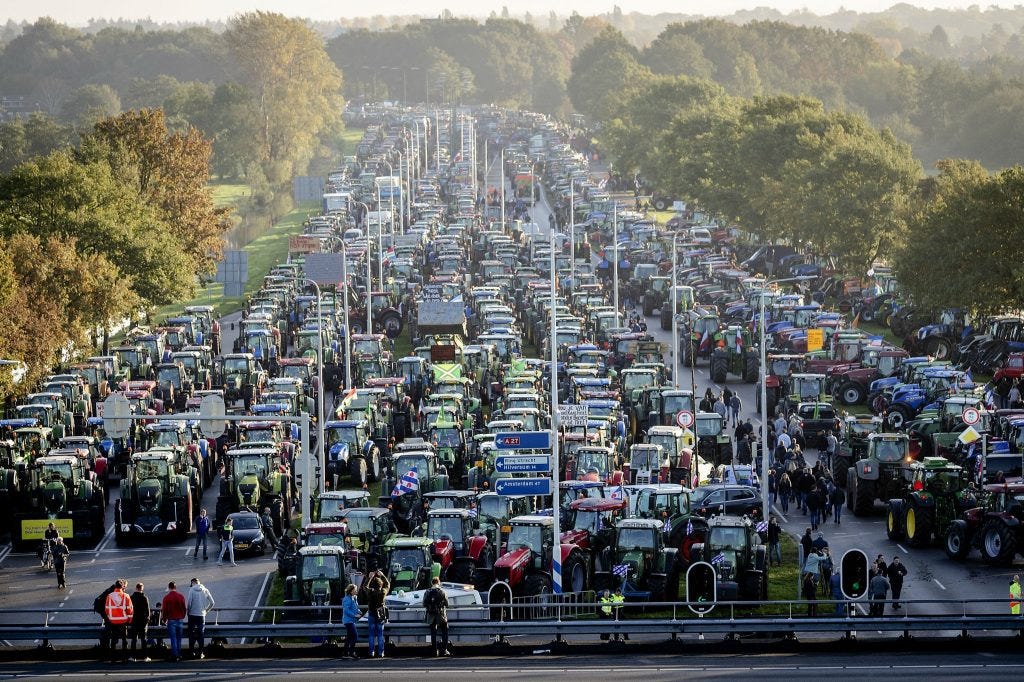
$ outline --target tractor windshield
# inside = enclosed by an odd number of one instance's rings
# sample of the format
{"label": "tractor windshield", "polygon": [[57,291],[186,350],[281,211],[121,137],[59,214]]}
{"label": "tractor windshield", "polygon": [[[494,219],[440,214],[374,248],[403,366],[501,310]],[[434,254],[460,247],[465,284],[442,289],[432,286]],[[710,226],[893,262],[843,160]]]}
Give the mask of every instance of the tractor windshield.
{"label": "tractor windshield", "polygon": [[604,476],[608,471],[609,466],[607,453],[603,451],[593,450],[583,450],[578,453],[577,469],[580,476],[587,474],[592,474],[596,476]]}
{"label": "tractor windshield", "polygon": [[240,438],[241,442],[252,443],[259,443],[266,442],[271,443],[275,442],[273,429],[267,428],[259,429],[251,428],[243,431]]}
{"label": "tractor windshield", "polygon": [[696,432],[698,437],[709,436],[719,436],[722,432],[722,418],[716,414],[708,416],[701,415],[696,418]]}
{"label": "tractor windshield", "polygon": [[631,550],[642,549],[652,550],[655,549],[655,541],[654,534],[651,529],[645,528],[620,528],[618,534],[617,545],[619,549],[627,551]]}
{"label": "tractor windshield", "polygon": [[173,430],[160,430],[151,432],[152,441],[149,447],[177,447],[184,445],[180,432]]}
{"label": "tractor windshield", "polygon": [[660,461],[657,448],[643,447],[635,447],[630,454],[630,469],[635,471],[640,470],[654,469],[660,466]]}
{"label": "tractor windshield", "polygon": [[786,358],[788,359],[770,359],[769,364],[771,369],[770,373],[775,376],[788,376],[791,371],[795,369],[796,361],[793,359]]}
{"label": "tractor windshield", "polygon": [[608,520],[611,513],[605,512],[605,513],[589,510],[576,510],[575,515],[573,529],[575,530],[598,531],[609,526]]}
{"label": "tractor windshield", "polygon": [[244,373],[248,371],[248,359],[244,358],[227,358],[224,362],[224,372],[227,374]]}
{"label": "tractor windshield", "polygon": [[463,540],[463,533],[462,518],[458,516],[437,516],[431,515],[428,520],[427,537],[433,540],[451,540],[455,542],[456,546],[461,547]]}
{"label": "tractor windshield", "polygon": [[538,525],[528,525],[516,524],[512,528],[507,545],[510,552],[520,548],[526,548],[540,554],[542,548],[543,528]]}
{"label": "tractor windshield", "polygon": [[658,494],[654,496],[654,508],[659,518],[664,513],[674,514],[675,512],[689,513],[689,499],[688,495],[665,494]]}
{"label": "tractor windshield", "polygon": [[287,378],[296,378],[305,381],[309,378],[310,373],[307,365],[299,364],[288,364],[281,367],[281,371],[280,376]]}
{"label": "tractor windshield", "polygon": [[663,397],[664,403],[664,414],[676,414],[682,411],[694,412],[694,402],[693,395],[668,395]]}
{"label": "tractor windshield", "polygon": [[369,355],[375,357],[379,357],[381,354],[381,347],[379,342],[375,339],[363,339],[355,342],[353,346],[353,352],[355,356],[364,355]]}
{"label": "tractor windshield", "polygon": [[20,430],[15,432],[15,445],[17,450],[23,453],[33,453],[37,455],[42,453],[43,442],[40,433],[34,430]]}
{"label": "tractor windshield", "polygon": [[881,423],[873,421],[852,421],[847,423],[848,432],[851,437],[865,438],[872,433],[877,433],[881,431]]}
{"label": "tractor windshield", "polygon": [[310,533],[307,537],[305,543],[308,546],[332,546],[345,547],[344,535],[340,533]]}
{"label": "tractor windshield", "polygon": [[189,374],[194,375],[198,368],[198,357],[193,355],[187,355],[173,358],[174,362],[180,364],[186,373]]}
{"label": "tractor windshield", "polygon": [[234,459],[234,467],[235,475],[239,478],[246,475],[255,474],[262,479],[267,473],[267,463],[265,458],[257,455],[236,455]]}
{"label": "tractor windshield", "polygon": [[702,317],[695,321],[693,327],[694,331],[702,335],[706,333],[710,336],[715,334],[719,329],[719,320],[715,317]]}
{"label": "tractor windshield", "polygon": [[415,571],[427,564],[422,548],[417,547],[415,548],[396,548],[391,551],[389,558],[390,567],[393,573],[401,571]]}
{"label": "tractor windshield", "polygon": [[431,435],[431,442],[438,447],[457,447],[461,444],[460,431],[454,428],[449,428],[441,427],[434,430]]}
{"label": "tractor windshield", "polygon": [[409,471],[416,471],[420,477],[426,476],[428,472],[428,467],[426,458],[420,455],[402,455],[395,459],[394,469],[400,474],[404,474]]}
{"label": "tractor windshield", "polygon": [[168,463],[164,460],[141,460],[137,466],[137,476],[138,480],[153,479],[163,479],[167,477],[168,473]]}
{"label": "tractor windshield", "polygon": [[901,439],[895,440],[883,439],[875,440],[874,447],[874,453],[878,461],[891,463],[901,461],[906,453],[906,441]]}
{"label": "tractor windshield", "polygon": [[725,550],[733,550],[745,547],[745,535],[743,529],[738,527],[713,527],[710,531],[708,542],[709,545],[715,548]]}
{"label": "tractor windshield", "polygon": [[329,447],[339,443],[343,443],[347,445],[352,449],[357,447],[358,441],[358,436],[355,427],[346,427],[342,428],[329,428],[326,435],[327,446]]}
{"label": "tractor windshield", "polygon": [[335,555],[324,555],[322,556],[304,556],[301,569],[302,575],[305,580],[328,579],[336,579],[341,577],[341,569],[339,557]]}
{"label": "tractor windshield", "polygon": [[888,377],[894,375],[899,359],[897,356],[881,356],[878,358],[877,369],[881,377]]}
{"label": "tractor windshield", "polygon": [[38,479],[40,483],[55,482],[70,482],[72,479],[72,469],[70,464],[44,464],[40,469],[38,473]]}
{"label": "tractor windshield", "polygon": [[623,391],[629,393],[635,390],[650,387],[657,386],[656,375],[652,372],[630,372],[623,375],[622,384]]}
{"label": "tractor windshield", "polygon": [[823,391],[823,379],[819,377],[798,377],[794,376],[792,380],[793,387],[792,391],[794,395],[798,396],[800,400],[809,399],[816,399]]}
{"label": "tractor windshield", "polygon": [[484,518],[500,520],[507,518],[508,514],[506,503],[500,496],[494,495],[480,497],[479,503],[479,509],[478,513],[480,518]]}

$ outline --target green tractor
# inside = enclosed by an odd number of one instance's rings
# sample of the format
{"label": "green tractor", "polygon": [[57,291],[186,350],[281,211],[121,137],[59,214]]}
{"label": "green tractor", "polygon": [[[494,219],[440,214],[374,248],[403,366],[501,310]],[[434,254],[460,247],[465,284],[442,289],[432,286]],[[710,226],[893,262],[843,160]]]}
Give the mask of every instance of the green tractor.
{"label": "green tractor", "polygon": [[290,475],[283,464],[277,449],[272,443],[262,444],[253,443],[245,447],[230,450],[226,453],[224,474],[216,507],[216,524],[222,524],[229,514],[245,509],[259,513],[269,507],[278,535],[282,535],[291,525],[291,514],[292,504]]}
{"label": "green tractor", "polygon": [[429,588],[434,577],[440,577],[441,565],[432,559],[432,540],[426,537],[409,537],[393,536],[387,540],[382,548],[383,569],[390,583],[390,589],[394,592],[410,592]]}
{"label": "green tractor", "polygon": [[344,548],[337,546],[304,546],[299,549],[295,564],[295,573],[285,578],[284,591],[284,606],[313,606],[306,612],[285,611],[285,617],[309,620],[310,616],[319,619],[329,617],[330,613],[329,608],[340,606],[345,595],[344,592],[349,582]]}
{"label": "green tractor", "polygon": [[[449,479],[446,467],[438,461],[436,454],[427,450],[421,451],[397,453],[393,460],[393,470],[383,480],[380,504],[391,508],[393,520],[400,533],[411,533],[427,519],[423,503],[423,494],[449,489]],[[397,486],[405,491],[400,494],[393,495]],[[411,482],[415,477],[415,484]]]}
{"label": "green tractor", "polygon": [[710,358],[715,348],[715,340],[720,333],[721,321],[717,313],[713,308],[694,308],[683,313],[679,326],[679,349],[680,365],[693,367],[698,358]]}
{"label": "green tractor", "polygon": [[905,472],[909,461],[909,437],[904,433],[873,433],[868,436],[867,455],[847,470],[847,503],[851,512],[857,516],[865,516],[872,512],[876,499],[888,500],[903,494],[906,486]]}
{"label": "green tractor", "polygon": [[743,381],[747,383],[755,383],[759,377],[760,360],[758,352],[751,342],[751,336],[749,331],[738,325],[731,325],[722,330],[716,342],[717,346],[710,356],[710,376],[713,382],[720,384],[726,382],[729,373],[741,376]]}
{"label": "green tractor", "polygon": [[262,391],[268,376],[251,353],[232,353],[224,356],[218,372],[222,377],[225,402],[229,404],[242,399],[246,411],[250,408]]}
{"label": "green tractor", "polygon": [[717,588],[717,598],[721,601],[756,600],[765,601],[768,597],[769,564],[767,550],[750,518],[721,515],[708,520],[708,534],[705,542],[693,545],[692,550],[695,559],[711,563],[715,568],[718,581]]}
{"label": "green tractor", "polygon": [[30,464],[28,484],[23,497],[14,509],[12,541],[15,548],[25,548],[29,542],[41,540],[48,523],[54,521],[62,535],[71,542],[80,540],[98,542],[104,533],[105,513],[105,499],[103,486],[95,481],[83,458],[69,455],[54,455],[35,458]]}
{"label": "green tractor", "polygon": [[119,545],[135,538],[170,536],[177,541],[184,540],[191,528],[193,515],[192,486],[188,476],[176,472],[173,454],[165,451],[133,455],[126,474],[120,481],[120,496],[115,505],[115,538]]}
{"label": "green tractor", "polygon": [[832,462],[833,479],[841,486],[845,485],[848,479],[847,472],[852,464],[867,454],[868,439],[871,434],[880,433],[882,428],[882,419],[878,417],[872,417],[849,415],[843,419],[843,426],[835,455]]}
{"label": "green tractor", "polygon": [[[633,518],[620,520],[616,526],[612,550],[611,574],[595,573],[595,583],[598,587],[611,586],[621,581],[623,596],[630,601],[674,601],[678,599],[680,568],[677,548],[665,546],[664,525],[660,519]],[[625,566],[626,575],[618,579],[613,569],[617,566]]]}
{"label": "green tractor", "polygon": [[949,528],[953,521],[960,518],[963,512],[977,506],[977,498],[967,490],[967,481],[963,469],[940,457],[928,457],[919,462],[912,462],[906,470],[910,481],[901,497],[889,500],[888,504],[886,529],[889,539],[897,542],[905,538],[910,547],[922,547],[930,545],[934,538],[945,540]]}
{"label": "green tractor", "polygon": [[655,275],[650,277],[647,281],[646,285],[643,289],[642,305],[643,311],[645,317],[654,315],[656,310],[660,310],[668,297],[670,301],[672,277]]}

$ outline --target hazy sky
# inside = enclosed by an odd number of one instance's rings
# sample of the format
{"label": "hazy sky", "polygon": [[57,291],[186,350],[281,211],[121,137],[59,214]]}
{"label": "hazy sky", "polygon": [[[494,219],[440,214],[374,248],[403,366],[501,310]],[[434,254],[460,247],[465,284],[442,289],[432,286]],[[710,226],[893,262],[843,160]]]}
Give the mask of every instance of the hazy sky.
{"label": "hazy sky", "polygon": [[[493,10],[500,11],[504,4],[514,14],[531,13],[546,14],[553,8],[562,16],[574,10],[586,15],[608,12],[616,3],[626,12],[635,11],[645,13],[674,12],[693,14],[728,14],[741,9],[769,6],[784,12],[805,8],[820,14],[830,13],[841,7],[857,11],[878,11],[895,4],[895,0],[722,0],[710,3],[705,0],[531,0],[380,0],[367,3],[348,0],[172,0],[168,2],[142,2],[134,0],[0,0],[0,20],[31,20],[47,15],[65,23],[82,24],[90,18],[150,18],[159,21],[222,19],[243,11],[258,9],[278,11],[287,15],[323,19],[360,16],[408,14],[433,15],[446,8],[459,15],[485,16]],[[1017,1],[972,3],[968,0],[924,0],[910,3],[918,6],[959,8],[973,4],[1011,6]]]}

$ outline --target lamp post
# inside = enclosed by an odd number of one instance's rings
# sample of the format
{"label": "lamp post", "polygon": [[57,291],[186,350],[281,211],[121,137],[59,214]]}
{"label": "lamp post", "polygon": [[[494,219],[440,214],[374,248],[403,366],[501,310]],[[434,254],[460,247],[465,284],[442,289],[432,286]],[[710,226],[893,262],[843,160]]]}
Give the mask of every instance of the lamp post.
{"label": "lamp post", "polygon": [[618,274],[619,252],[617,238],[617,200],[613,204],[613,245],[614,253],[613,276],[613,306],[616,312],[616,321],[618,325],[619,305],[619,272]]}
{"label": "lamp post", "polygon": [[324,443],[324,397],[325,389],[323,381],[323,349],[324,337],[322,325],[322,296],[319,284],[311,279],[305,277],[305,282],[315,288],[317,297],[317,314],[318,318],[317,325],[318,340],[317,345],[317,379],[318,383],[317,418],[317,441],[319,466],[317,478],[319,485],[318,491],[322,494],[325,490],[324,479],[326,473]]}
{"label": "lamp post", "polygon": [[[551,301],[550,318],[550,337],[549,341],[550,353],[551,410],[552,428],[551,453],[552,472],[553,524],[553,536],[557,545],[560,536],[559,491],[560,468],[559,457],[559,436],[560,430],[558,405],[557,334],[556,330],[557,318],[557,282],[555,238],[555,230],[550,230],[551,247],[550,252],[550,297]],[[556,549],[552,554],[552,566],[553,592],[559,595],[562,591],[561,553]]]}
{"label": "lamp post", "polygon": [[349,349],[351,346],[350,334],[351,335],[349,315],[349,305],[347,269],[347,246],[343,237],[340,241],[343,258],[342,267],[343,307],[343,316],[345,333],[344,346],[343,348],[345,356],[345,387],[347,391],[352,388],[351,369],[351,355]]}
{"label": "lamp post", "polygon": [[[367,324],[366,333],[372,334],[372,275],[370,251],[371,247],[370,244],[368,211],[368,206],[364,202],[352,201],[351,203],[362,206],[366,217],[366,230],[367,240],[366,257],[367,263],[366,304]],[[348,363],[349,348],[346,348],[346,358]],[[346,371],[348,372],[349,368],[347,363]],[[348,378],[350,381],[350,374]]]}
{"label": "lamp post", "polygon": [[503,146],[500,152],[500,169],[501,173],[500,178],[501,185],[500,190],[501,212],[500,211],[501,219],[502,231],[506,231],[506,226],[505,222],[506,218],[505,213],[505,184],[504,153],[505,149]]}
{"label": "lamp post", "polygon": [[673,349],[672,353],[673,357],[673,386],[679,388],[679,373],[680,367],[678,358],[679,354],[679,342],[678,321],[677,317],[678,309],[677,268],[677,244],[676,239],[680,236],[686,236],[685,233],[677,232],[673,234],[672,245],[672,275],[671,279],[672,287],[672,327]]}
{"label": "lamp post", "polygon": [[[569,220],[571,249],[570,252],[570,283],[571,287],[575,287],[575,252],[576,248],[575,241],[574,202],[574,180],[570,174],[570,211]],[[572,300],[570,291],[569,301],[571,305]]]}

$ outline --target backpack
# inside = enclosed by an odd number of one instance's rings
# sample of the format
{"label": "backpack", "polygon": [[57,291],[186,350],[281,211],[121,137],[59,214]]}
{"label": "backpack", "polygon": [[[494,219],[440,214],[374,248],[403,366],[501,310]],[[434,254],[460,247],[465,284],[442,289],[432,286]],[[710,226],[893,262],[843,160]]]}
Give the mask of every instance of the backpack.
{"label": "backpack", "polygon": [[438,588],[432,588],[426,591],[424,598],[424,605],[425,611],[429,614],[436,614],[440,613],[443,607],[444,595],[442,591]]}

